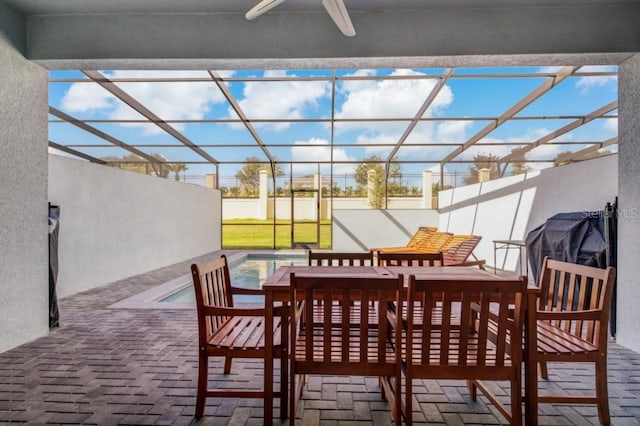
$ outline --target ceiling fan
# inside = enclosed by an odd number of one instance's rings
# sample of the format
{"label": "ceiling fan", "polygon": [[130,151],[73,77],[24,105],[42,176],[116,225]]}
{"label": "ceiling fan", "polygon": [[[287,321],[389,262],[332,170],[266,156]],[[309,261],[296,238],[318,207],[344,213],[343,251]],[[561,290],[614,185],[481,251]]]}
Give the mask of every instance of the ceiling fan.
{"label": "ceiling fan", "polygon": [[[328,13],[341,32],[346,36],[350,37],[355,36],[356,33],[347,10],[344,4],[343,0],[322,0],[322,3]],[[284,2],[286,0],[262,0],[245,14],[247,20],[253,20],[269,10]]]}

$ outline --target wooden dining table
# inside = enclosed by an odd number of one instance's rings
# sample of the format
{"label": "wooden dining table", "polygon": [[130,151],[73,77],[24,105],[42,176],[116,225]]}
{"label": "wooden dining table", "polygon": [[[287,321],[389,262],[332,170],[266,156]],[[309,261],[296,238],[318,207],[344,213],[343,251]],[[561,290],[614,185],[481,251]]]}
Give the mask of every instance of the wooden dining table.
{"label": "wooden dining table", "polygon": [[[265,294],[265,330],[273,329],[275,303],[290,304],[290,274],[309,276],[342,278],[352,276],[367,278],[396,277],[400,274],[404,276],[406,282],[409,275],[413,275],[420,280],[429,280],[473,281],[484,280],[491,281],[502,280],[509,281],[518,280],[518,276],[514,274],[503,274],[497,275],[478,268],[468,267],[455,267],[377,266],[282,266],[270,277],[264,282],[263,287]],[[265,401],[273,401],[273,354],[271,350],[273,346],[273,337],[272,333],[266,333],[265,344],[267,349],[265,357]],[[266,424],[271,424],[273,417],[273,404],[266,402],[265,406],[264,419]],[[288,327],[283,325],[282,330],[284,342],[288,341]],[[288,405],[284,399],[281,403],[281,417],[286,416],[286,409],[282,413],[283,407]],[[530,417],[527,412],[527,404],[524,405],[525,425]],[[531,288],[528,293],[529,298],[537,293],[537,288]],[[283,383],[282,395],[287,395],[287,383]],[[529,366],[525,359],[525,368],[535,368],[535,366]],[[287,318],[282,320],[287,322]]]}

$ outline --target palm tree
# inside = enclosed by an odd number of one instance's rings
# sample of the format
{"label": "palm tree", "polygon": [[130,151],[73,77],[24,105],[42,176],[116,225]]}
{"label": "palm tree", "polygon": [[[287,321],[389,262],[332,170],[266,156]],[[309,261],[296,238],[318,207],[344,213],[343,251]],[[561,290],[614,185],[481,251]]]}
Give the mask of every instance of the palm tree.
{"label": "palm tree", "polygon": [[180,172],[184,172],[189,168],[183,163],[174,163],[174,164],[169,167],[171,167],[171,171],[175,173],[174,177],[175,177],[176,182],[180,180]]}

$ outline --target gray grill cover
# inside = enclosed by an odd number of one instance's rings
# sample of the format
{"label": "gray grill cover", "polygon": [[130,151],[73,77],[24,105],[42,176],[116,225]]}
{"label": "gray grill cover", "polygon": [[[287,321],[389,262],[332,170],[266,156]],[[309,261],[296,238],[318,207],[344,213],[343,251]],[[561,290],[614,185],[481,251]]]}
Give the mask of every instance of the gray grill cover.
{"label": "gray grill cover", "polygon": [[534,279],[537,284],[544,257],[548,256],[552,259],[602,268],[606,267],[606,247],[604,229],[604,211],[578,212],[556,214],[550,218],[543,224],[529,232],[525,240],[529,261]]}

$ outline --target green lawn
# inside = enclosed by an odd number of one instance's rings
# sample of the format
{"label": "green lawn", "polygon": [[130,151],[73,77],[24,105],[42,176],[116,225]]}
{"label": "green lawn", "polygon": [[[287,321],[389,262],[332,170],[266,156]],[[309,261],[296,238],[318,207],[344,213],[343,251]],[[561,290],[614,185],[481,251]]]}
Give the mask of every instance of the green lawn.
{"label": "green lawn", "polygon": [[[272,219],[268,221],[252,220],[225,220],[222,225],[222,248],[229,249],[270,248],[274,248],[274,227]],[[278,220],[275,226],[275,248],[291,248],[291,225],[290,221]],[[296,223],[295,228],[295,236],[296,242],[306,242],[317,241],[317,229],[315,221],[310,223]],[[331,248],[331,222],[328,220],[322,220],[320,228],[320,248]]]}

